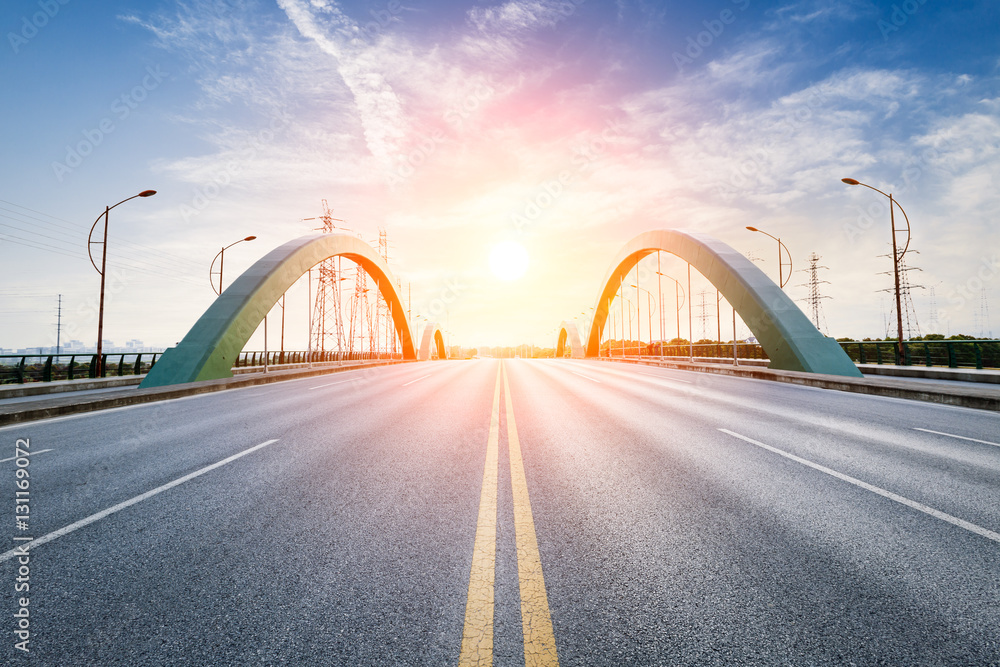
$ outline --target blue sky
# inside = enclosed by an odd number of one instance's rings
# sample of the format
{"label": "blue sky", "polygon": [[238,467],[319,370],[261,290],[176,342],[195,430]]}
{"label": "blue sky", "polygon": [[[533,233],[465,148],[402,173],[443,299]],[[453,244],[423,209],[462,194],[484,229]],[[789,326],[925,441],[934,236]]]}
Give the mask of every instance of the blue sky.
{"label": "blue sky", "polygon": [[[385,227],[391,243],[391,267],[413,290],[413,314],[441,320],[457,344],[550,343],[554,326],[591,308],[609,263],[623,244],[647,228],[680,227],[711,234],[755,258],[769,276],[778,273],[771,240],[743,229],[751,224],[783,238],[799,270],[813,251],[822,256],[825,329],[834,336],[884,336],[889,302],[888,215],[877,194],[839,182],[849,175],[897,196],[913,224],[913,301],[921,333],[980,333],[1000,329],[1000,4],[983,0],[874,2],[720,0],[713,2],[397,2],[337,3],[326,0],[138,2],[14,1],[4,5],[0,76],[5,94],[0,191],[0,348],[53,345],[56,294],[64,294],[64,336],[94,342],[99,278],[86,257],[86,232],[105,206],[152,187],[158,195],[129,202],[112,211],[109,262],[117,283],[106,316],[106,338],[165,346],[178,341],[213,299],[207,269],[218,248],[250,233],[259,237],[226,253],[227,281],[275,246],[310,230],[325,198],[349,229],[372,242]],[[515,239],[527,249],[531,267],[518,281],[500,281],[487,269],[490,246]],[[305,346],[307,304],[301,283],[288,294],[288,347]],[[795,273],[787,291],[804,299],[806,274]],[[979,313],[984,294],[995,312],[988,328]]]}

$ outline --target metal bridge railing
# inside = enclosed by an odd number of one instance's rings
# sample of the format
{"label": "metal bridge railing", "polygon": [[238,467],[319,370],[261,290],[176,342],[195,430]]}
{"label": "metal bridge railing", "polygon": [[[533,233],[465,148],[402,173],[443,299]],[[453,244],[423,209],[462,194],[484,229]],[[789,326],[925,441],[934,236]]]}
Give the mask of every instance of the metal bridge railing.
{"label": "metal bridge railing", "polygon": [[[661,344],[657,342],[650,344],[640,344],[636,341],[626,341],[624,347],[624,357],[658,357],[689,358],[693,347],[693,356],[697,358],[709,358],[734,359],[734,348],[733,343],[697,343],[692,346],[686,343],[672,344]],[[760,345],[756,343],[747,343],[737,341],[735,356],[741,359],[768,359]],[[622,357],[623,351],[621,342],[601,350],[601,356]]]}
{"label": "metal bridge railing", "polygon": [[851,359],[860,364],[882,364],[912,366],[989,369],[1000,368],[1000,340],[955,340],[903,341],[903,358],[900,357],[896,341],[889,341],[841,341],[840,344]]}
{"label": "metal bridge railing", "polygon": [[[267,366],[277,366],[295,364],[353,361],[399,360],[403,359],[402,353],[343,352],[319,351],[285,351],[281,352],[267,351]],[[261,351],[242,351],[232,368],[256,367],[264,365],[265,352]]]}
{"label": "metal bridge railing", "polygon": [[[0,355],[0,385],[67,380],[95,379],[96,375],[96,353],[80,354]],[[267,352],[268,366],[278,367],[299,364],[314,363],[356,361],[402,360],[402,353],[351,353],[292,351]],[[140,375],[147,373],[161,356],[162,352],[150,353],[110,353],[102,355],[103,359],[101,377]],[[233,368],[263,367],[265,353],[261,351],[245,351],[240,353]]]}
{"label": "metal bridge railing", "polygon": [[[990,369],[1000,368],[1000,340],[960,340],[904,341],[902,359],[899,354],[896,341],[838,341],[854,363],[935,367]],[[733,343],[697,343],[693,345],[695,358],[717,358],[722,360],[734,358]],[[624,357],[661,357],[660,343],[646,344],[625,341]],[[768,359],[760,344],[738,342],[736,353],[739,359]],[[687,358],[691,355],[691,345],[681,344],[662,344],[662,357]],[[602,356],[623,357],[622,345],[612,343],[610,350],[606,348],[601,351]]]}
{"label": "metal bridge railing", "polygon": [[[97,354],[0,355],[0,384],[18,384],[64,380],[92,379],[96,377]],[[101,355],[103,359],[101,377],[123,376],[144,374],[153,366],[163,352],[155,353],[110,353]]]}

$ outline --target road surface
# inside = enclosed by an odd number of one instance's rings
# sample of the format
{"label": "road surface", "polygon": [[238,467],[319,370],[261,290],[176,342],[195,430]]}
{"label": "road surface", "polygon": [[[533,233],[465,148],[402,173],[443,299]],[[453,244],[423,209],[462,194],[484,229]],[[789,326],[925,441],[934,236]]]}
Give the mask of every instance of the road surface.
{"label": "road surface", "polygon": [[1000,659],[1000,414],[736,378],[594,361],[503,360],[484,359],[381,367],[0,428],[0,500],[4,507],[0,663],[51,665],[271,664],[390,665],[527,664],[598,665],[989,664]]}

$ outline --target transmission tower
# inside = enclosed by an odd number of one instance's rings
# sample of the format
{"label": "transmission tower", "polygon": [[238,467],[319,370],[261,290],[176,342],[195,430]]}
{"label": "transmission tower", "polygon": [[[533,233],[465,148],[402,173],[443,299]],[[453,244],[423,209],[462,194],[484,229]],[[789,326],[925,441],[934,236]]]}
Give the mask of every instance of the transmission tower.
{"label": "transmission tower", "polygon": [[[392,314],[390,306],[383,296],[380,289],[377,294],[376,305],[376,328],[375,333],[378,340],[378,347],[380,351],[384,350],[387,353],[396,353],[396,340],[391,320]],[[389,246],[386,229],[379,227],[378,252],[388,266],[389,260]],[[385,339],[383,348],[382,335]]]}
{"label": "transmission tower", "polygon": [[346,338],[348,353],[353,354],[356,350],[360,352],[364,351],[365,312],[367,287],[367,274],[356,265],[353,270],[354,287],[350,297],[350,307],[348,327]]}
{"label": "transmission tower", "polygon": [[700,293],[700,313],[698,317],[701,327],[701,340],[705,340],[707,337],[707,321],[712,317],[708,311],[706,298],[707,298],[708,291],[703,289]]}
{"label": "transmission tower", "polygon": [[929,303],[930,301],[929,312],[928,325],[930,329],[930,333],[941,333],[938,331],[939,325],[939,314],[937,306],[936,293],[936,287],[932,285],[929,289]]}
{"label": "transmission tower", "polygon": [[830,284],[829,281],[819,280],[819,270],[824,269],[829,270],[829,267],[818,265],[821,258],[817,253],[813,252],[809,257],[810,264],[808,268],[800,270],[809,274],[809,279],[807,283],[798,286],[809,287],[809,295],[805,300],[809,304],[812,315],[812,320],[817,329],[828,335],[828,327],[821,306],[822,299],[830,298],[831,297],[821,295],[819,287],[822,284]]}
{"label": "transmission tower", "polygon": [[[904,331],[903,329],[904,338],[908,339],[920,335],[920,328],[912,298],[912,289],[924,289],[924,285],[911,285],[908,276],[909,271],[923,271],[917,267],[910,267],[906,265],[905,257],[899,259],[899,281],[900,297],[902,304]],[[895,302],[893,299],[890,311],[891,321],[895,321]],[[883,292],[894,292],[894,288],[885,288]],[[917,250],[909,249],[908,253],[920,254]],[[890,335],[888,324],[886,330],[886,338]],[[892,272],[882,272],[881,275],[892,275]],[[887,254],[882,257],[891,257]]]}
{"label": "transmission tower", "polygon": [[[312,312],[311,335],[310,348],[322,352],[326,352],[328,340],[332,349],[335,340],[338,353],[343,350],[344,336],[340,289],[341,269],[340,257],[327,259],[320,263],[318,271],[318,281],[316,295]],[[307,218],[306,220],[321,219],[323,226],[319,229],[326,233],[332,233],[336,228],[333,223],[342,220],[332,218],[332,212],[326,199],[322,199],[323,214],[317,218]]]}
{"label": "transmission tower", "polygon": [[977,318],[976,329],[980,338],[992,338],[992,331],[989,319],[989,308],[986,288],[982,286],[981,291],[980,306],[977,313]]}

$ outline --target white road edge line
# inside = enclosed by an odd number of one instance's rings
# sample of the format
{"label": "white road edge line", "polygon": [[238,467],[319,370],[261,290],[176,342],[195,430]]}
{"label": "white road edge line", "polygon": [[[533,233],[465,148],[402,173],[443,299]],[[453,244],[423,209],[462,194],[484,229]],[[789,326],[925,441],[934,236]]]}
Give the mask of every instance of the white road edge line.
{"label": "white road edge line", "polygon": [[354,381],[352,380],[343,380],[335,382],[311,387],[307,390],[312,390],[326,387],[334,385]]}
{"label": "white road edge line", "polygon": [[958,439],[970,441],[1000,447],[1000,443],[993,442],[951,434],[922,428],[915,427],[912,429],[928,433],[940,435]]}
{"label": "white road edge line", "polygon": [[[214,396],[228,392],[254,389],[273,388],[286,382],[298,382],[315,380],[316,376],[307,377],[284,380],[279,383],[274,383],[236,387],[218,392],[209,392],[182,396],[174,398],[122,406],[114,408],[96,410],[60,416],[0,425],[0,431],[44,425],[73,419],[97,416],[132,409],[157,406],[174,402]],[[366,368],[360,368],[336,372],[345,374],[368,370],[377,366]]]}
{"label": "white road edge line", "polygon": [[414,383],[419,381],[428,377],[433,374],[428,374],[421,377],[411,381],[404,384],[400,386],[407,386]]}
{"label": "white road edge line", "polygon": [[907,498],[833,470],[821,465],[723,428],[718,430],[749,443],[854,485],[941,520],[952,524],[996,542],[1000,544],[1000,534]]}
{"label": "white road edge line", "polygon": [[677,382],[680,382],[688,384],[692,384],[691,381],[684,380],[676,378],[641,372],[637,372],[637,374],[653,377],[660,379]]}
{"label": "white road edge line", "polygon": [[599,380],[595,379],[583,374],[575,372],[576,371],[569,371],[572,373],[579,376],[597,383],[603,383]]}
{"label": "white road edge line", "polygon": [[236,460],[244,456],[279,441],[272,439],[257,445],[193,472],[175,480],[106,509],[36,539],[22,543],[21,548],[16,548],[0,554],[0,564],[16,556],[22,556],[40,545],[54,540],[131,506]]}
{"label": "white road edge line", "polygon": [[[34,454],[38,454],[53,451],[52,447],[48,449],[39,450],[31,452],[25,452],[25,455],[29,456]],[[0,463],[8,462],[22,457],[18,456],[6,458],[4,459],[0,459]]]}

